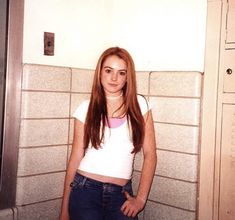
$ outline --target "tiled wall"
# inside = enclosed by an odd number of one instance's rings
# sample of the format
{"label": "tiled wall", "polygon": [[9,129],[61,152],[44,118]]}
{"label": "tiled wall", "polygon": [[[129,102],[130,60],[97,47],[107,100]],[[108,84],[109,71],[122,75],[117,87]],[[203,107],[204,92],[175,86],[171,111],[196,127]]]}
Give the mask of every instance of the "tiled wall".
{"label": "tiled wall", "polygon": [[[65,68],[24,64],[22,91],[22,106],[19,151],[19,160],[17,184],[17,197],[16,201],[17,209],[17,220],[41,219],[46,220],[58,219],[62,193],[64,176],[73,136],[73,120],[71,116],[78,104],[83,100],[89,98],[93,75],[93,71],[80,69]],[[197,72],[137,72],[138,92],[149,98],[153,106],[153,114],[155,125],[158,150],[158,165],[151,192],[145,209],[140,216],[140,220],[195,220],[197,193],[197,176],[199,135],[200,102],[201,94],[201,74]],[[134,189],[137,185],[135,180],[139,179],[142,156],[138,154],[135,161],[134,182]]]}
{"label": "tiled wall", "polygon": [[35,65],[24,65],[22,89],[21,124],[20,130],[19,153],[17,188],[17,194],[16,203],[18,210],[18,219],[22,220],[37,219],[58,219],[62,193],[63,189],[63,182],[67,161],[69,146],[69,135],[71,96],[71,69],[67,68],[60,68]]}
{"label": "tiled wall", "polygon": [[[197,200],[197,182],[198,184],[197,174],[199,146],[199,133],[201,89],[202,74],[195,72],[152,72],[148,74],[139,72],[138,79],[141,83],[139,88],[141,92],[148,95],[153,107],[153,116],[155,124],[155,133],[156,131],[158,161],[156,173],[146,207],[142,215],[142,220],[192,220],[196,219]],[[139,179],[139,173],[142,156],[139,155],[135,165],[135,178]]]}

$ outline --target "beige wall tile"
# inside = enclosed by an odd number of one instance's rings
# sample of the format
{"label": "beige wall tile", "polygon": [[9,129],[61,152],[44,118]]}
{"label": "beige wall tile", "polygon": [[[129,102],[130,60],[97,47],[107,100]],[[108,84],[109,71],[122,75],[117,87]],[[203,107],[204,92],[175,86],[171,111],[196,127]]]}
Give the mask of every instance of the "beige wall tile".
{"label": "beige wall tile", "polygon": [[23,89],[32,90],[37,90],[56,91],[70,91],[71,72],[71,68],[66,68],[49,66],[37,65],[33,65],[25,64],[23,70],[23,78],[22,87]]}
{"label": "beige wall tile", "polygon": [[14,215],[12,209],[2,209],[4,210],[0,210],[0,220],[14,220]]}
{"label": "beige wall tile", "polygon": [[133,190],[134,195],[136,195],[138,188],[139,184],[140,176],[141,173],[138,171],[134,171],[133,174],[132,182]]}
{"label": "beige wall tile", "polygon": [[[196,155],[185,154],[173,152],[158,150],[157,153],[157,159],[158,157],[157,163],[156,174],[167,177],[184,180],[186,181],[195,182],[197,181],[197,170],[198,156]],[[134,165],[134,169],[137,171],[141,171],[142,168],[143,156],[140,152],[136,156]]]}
{"label": "beige wall tile", "polygon": [[177,96],[196,97],[200,97],[201,95],[201,80],[202,76],[201,73],[197,72],[151,72],[150,79],[150,95],[169,96]]}
{"label": "beige wall tile", "polygon": [[142,151],[140,152],[139,152],[135,155],[134,164],[134,170],[139,171],[141,171],[142,167],[143,159],[143,155]]}
{"label": "beige wall tile", "polygon": [[144,220],[194,220],[196,219],[196,215],[195,212],[186,211],[186,210],[179,209],[161,204],[148,201],[148,203],[146,205],[144,213]]}
{"label": "beige wall tile", "polygon": [[52,145],[56,145],[67,144],[68,140],[69,119],[48,119],[44,120],[22,120],[21,122],[20,135],[20,147],[35,146]]}
{"label": "beige wall tile", "polygon": [[144,217],[144,211],[140,211],[142,212],[138,213],[138,220],[145,220]]}
{"label": "beige wall tile", "polygon": [[152,109],[154,121],[159,122],[176,123],[181,124],[194,125],[198,125],[199,123],[200,101],[199,99],[177,98],[155,97],[150,97],[150,101],[153,105],[153,109]]}
{"label": "beige wall tile", "polygon": [[48,201],[35,204],[18,207],[18,219],[16,220],[58,220],[59,218],[61,203],[61,199],[55,199],[57,200]]}
{"label": "beige wall tile", "polygon": [[81,103],[81,102],[90,98],[90,94],[72,94],[71,99],[71,110],[70,115],[72,116],[74,112],[75,112],[77,108]]}
{"label": "beige wall tile", "polygon": [[158,150],[158,162],[157,169],[156,173],[161,176],[165,176],[167,177],[179,179],[192,182],[196,182],[197,180],[197,172],[198,156],[196,155],[185,154],[166,151]]}
{"label": "beige wall tile", "polygon": [[94,72],[93,70],[77,69],[72,69],[72,92],[80,92],[89,93],[91,92],[93,80]]}
{"label": "beige wall tile", "polygon": [[61,93],[41,92],[22,92],[22,118],[52,118],[69,117],[69,110],[70,94],[68,93]]}
{"label": "beige wall tile", "polygon": [[148,95],[149,89],[149,72],[136,72],[137,89],[137,92],[143,95]]}
{"label": "beige wall tile", "polygon": [[18,174],[18,176],[31,175],[43,173],[53,172],[58,171],[62,171],[66,169],[67,155],[67,146],[57,146],[53,147],[30,148],[20,149],[19,152]]}
{"label": "beige wall tile", "polygon": [[159,123],[155,123],[155,130],[156,136],[157,148],[169,150],[196,154],[198,153],[199,133],[199,128],[197,127],[189,126],[185,126],[169,124]]}
{"label": "beige wall tile", "polygon": [[[189,211],[195,211],[196,209],[196,190],[197,184],[195,183],[191,183],[162,177],[156,176],[155,176],[151,189],[149,197],[149,200],[162,203],[171,206],[177,207],[181,209],[181,208]],[[138,185],[140,177],[140,172],[134,171],[133,176],[133,187],[134,193],[136,193],[138,188]]]}
{"label": "beige wall tile", "polygon": [[197,185],[196,183],[192,183],[161,177],[158,176],[154,179],[151,192],[149,196],[150,200],[158,202],[172,206],[188,210],[195,211],[196,209],[196,195]]}
{"label": "beige wall tile", "polygon": [[63,190],[63,184],[65,173],[66,172],[61,172],[59,173],[52,173],[43,175],[24,177],[18,177],[17,180],[17,184],[16,203],[17,205],[21,205],[39,202],[47,200],[50,200],[58,198],[62,196]]}

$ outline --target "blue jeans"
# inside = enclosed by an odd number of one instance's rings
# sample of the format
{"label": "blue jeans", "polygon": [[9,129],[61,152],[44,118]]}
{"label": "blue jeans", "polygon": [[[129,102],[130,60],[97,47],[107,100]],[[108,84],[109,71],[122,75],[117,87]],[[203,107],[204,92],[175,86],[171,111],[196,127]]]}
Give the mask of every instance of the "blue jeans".
{"label": "blue jeans", "polygon": [[125,196],[123,192],[126,191],[131,195],[133,195],[131,180],[125,186],[121,186],[114,184],[109,183],[105,183],[88,178],[76,173],[73,183],[71,185],[71,191],[69,201],[69,210],[70,220],[138,220],[138,217],[132,218],[125,216],[120,209],[123,204],[126,200]]}

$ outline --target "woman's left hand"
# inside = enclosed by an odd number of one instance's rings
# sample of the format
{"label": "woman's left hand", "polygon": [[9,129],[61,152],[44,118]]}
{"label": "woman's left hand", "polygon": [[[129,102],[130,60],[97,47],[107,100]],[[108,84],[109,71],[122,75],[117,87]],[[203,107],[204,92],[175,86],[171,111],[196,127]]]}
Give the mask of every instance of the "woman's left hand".
{"label": "woman's left hand", "polygon": [[125,191],[124,193],[127,199],[124,203],[121,208],[121,210],[123,213],[125,215],[129,217],[135,217],[144,207],[146,202],[142,199],[137,197],[132,197],[129,193]]}

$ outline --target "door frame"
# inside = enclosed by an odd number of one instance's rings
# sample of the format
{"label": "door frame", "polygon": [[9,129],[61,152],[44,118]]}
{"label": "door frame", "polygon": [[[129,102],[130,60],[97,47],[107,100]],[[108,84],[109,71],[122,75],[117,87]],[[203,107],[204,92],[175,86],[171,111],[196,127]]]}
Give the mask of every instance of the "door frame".
{"label": "door frame", "polygon": [[4,119],[3,146],[2,173],[1,185],[0,192],[0,209],[10,208],[15,206],[17,169],[18,163],[18,152],[19,138],[20,126],[21,92],[21,81],[23,69],[22,55],[23,51],[23,28],[24,6],[24,0],[9,0],[8,28],[6,72],[6,84],[5,107]]}
{"label": "door frame", "polygon": [[219,197],[220,153],[221,131],[222,100],[223,90],[222,82],[223,80],[223,73],[221,75],[223,58],[223,51],[225,39],[225,24],[227,4],[227,0],[207,0],[207,22],[206,39],[204,75],[203,94],[202,106],[201,137],[200,167],[199,180],[199,196],[198,219],[201,220],[218,220],[219,216]]}

